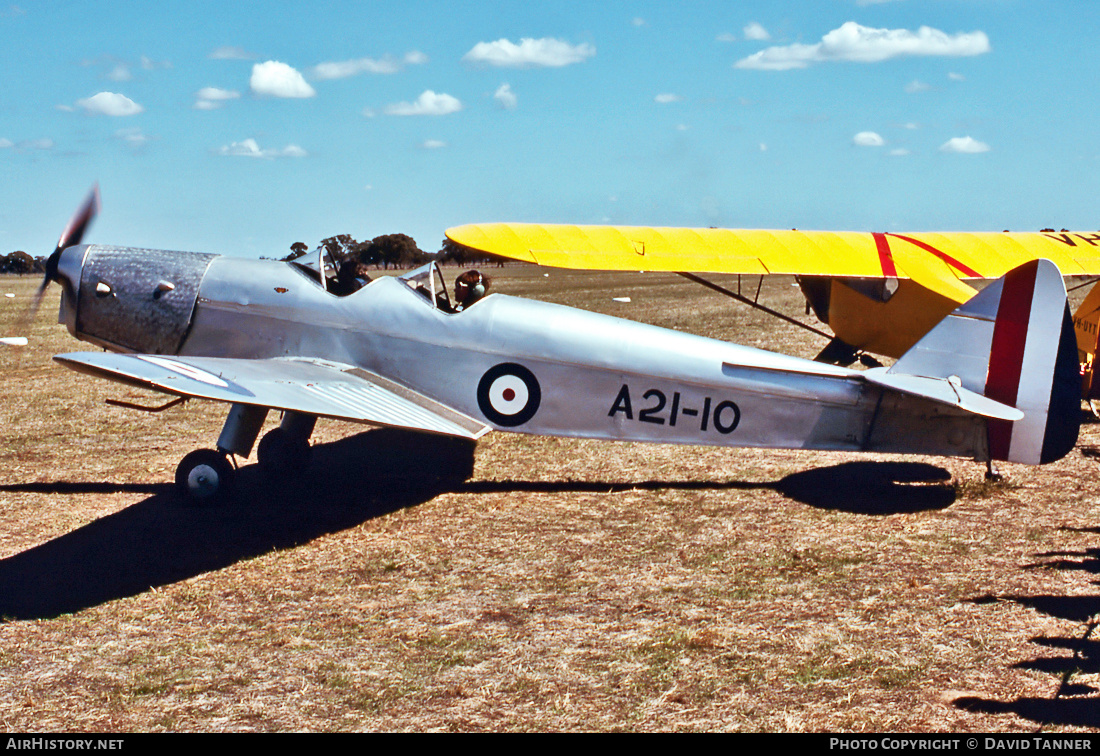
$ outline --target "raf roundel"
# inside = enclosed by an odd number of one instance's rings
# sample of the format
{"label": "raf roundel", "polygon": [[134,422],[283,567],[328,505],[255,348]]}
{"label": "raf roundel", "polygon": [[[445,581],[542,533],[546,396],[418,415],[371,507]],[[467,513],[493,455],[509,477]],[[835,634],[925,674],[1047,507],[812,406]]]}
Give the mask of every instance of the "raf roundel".
{"label": "raf roundel", "polygon": [[498,426],[513,427],[526,423],[537,413],[541,400],[541,390],[535,375],[528,369],[520,365],[512,363],[502,363],[488,370],[480,380],[477,393],[478,404],[485,417]]}

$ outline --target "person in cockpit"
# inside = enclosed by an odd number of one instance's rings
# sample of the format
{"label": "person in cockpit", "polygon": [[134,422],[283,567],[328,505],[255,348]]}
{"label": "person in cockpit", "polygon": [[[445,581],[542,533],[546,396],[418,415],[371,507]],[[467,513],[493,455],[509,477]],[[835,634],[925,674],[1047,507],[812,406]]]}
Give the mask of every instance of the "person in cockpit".
{"label": "person in cockpit", "polygon": [[337,296],[346,296],[357,291],[371,281],[368,266],[359,260],[353,259],[347,259],[340,265],[337,275],[330,284],[330,291]]}
{"label": "person in cockpit", "polygon": [[456,279],[454,288],[455,308],[457,312],[467,308],[486,295],[491,284],[491,279],[475,269],[471,269],[460,274]]}

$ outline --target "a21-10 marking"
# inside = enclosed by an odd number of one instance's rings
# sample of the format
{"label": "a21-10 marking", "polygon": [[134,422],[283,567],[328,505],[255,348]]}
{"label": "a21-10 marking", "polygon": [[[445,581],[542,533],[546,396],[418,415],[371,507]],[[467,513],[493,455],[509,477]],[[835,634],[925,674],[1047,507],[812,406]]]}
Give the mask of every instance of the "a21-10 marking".
{"label": "a21-10 marking", "polygon": [[729,434],[737,428],[741,419],[741,411],[736,403],[729,400],[715,401],[710,397],[704,397],[702,408],[694,407],[683,403],[680,391],[673,392],[671,399],[660,389],[649,389],[642,393],[636,415],[634,402],[628,384],[623,384],[608,413],[608,417],[614,418],[621,414],[626,420],[643,422],[674,427],[685,422],[698,423],[700,433],[712,428],[722,434]]}

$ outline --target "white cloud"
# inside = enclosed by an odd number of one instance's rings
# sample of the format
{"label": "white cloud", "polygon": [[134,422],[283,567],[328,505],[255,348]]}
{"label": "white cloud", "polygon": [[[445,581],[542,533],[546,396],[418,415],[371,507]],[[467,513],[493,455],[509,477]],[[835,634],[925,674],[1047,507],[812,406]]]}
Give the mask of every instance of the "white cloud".
{"label": "white cloud", "polygon": [[734,34],[729,32],[724,32],[717,35],[716,41],[729,43],[738,41],[738,37]]}
{"label": "white cloud", "polygon": [[918,80],[914,80],[906,85],[904,89],[906,93],[914,94],[930,90],[932,86]]}
{"label": "white cloud", "polygon": [[170,61],[156,61],[144,55],[140,56],[140,64],[143,70],[150,71],[160,69],[171,69],[172,65]]}
{"label": "white cloud", "polygon": [[0,149],[9,148],[14,147],[14,143],[10,140],[5,138],[0,138]]}
{"label": "white cloud", "polygon": [[631,22],[633,26],[638,27],[645,26],[646,22],[644,18],[638,17],[634,17]]}
{"label": "white cloud", "polygon": [[976,154],[990,151],[989,145],[974,139],[968,135],[964,137],[957,137],[950,139],[939,148],[942,152]]}
{"label": "white cloud", "polygon": [[114,66],[111,71],[106,74],[106,78],[111,81],[120,82],[130,81],[133,77],[129,67],[123,63],[119,63]]}
{"label": "white cloud", "polygon": [[884,146],[885,142],[883,138],[878,133],[870,131],[864,131],[856,134],[853,138],[853,144],[857,146],[874,147]]}
{"label": "white cloud", "polygon": [[523,38],[518,45],[504,38],[493,42],[480,42],[464,55],[462,60],[471,63],[505,67],[559,67],[582,62],[596,54],[595,47],[587,43],[574,46],[562,40],[550,38]]}
{"label": "white cloud", "polygon": [[340,62],[325,62],[313,67],[310,72],[311,78],[318,80],[327,80],[345,78],[365,73],[380,74],[393,74],[399,72],[402,68],[401,62],[390,56],[386,56],[380,59],[373,59],[368,57]]}
{"label": "white cloud", "polygon": [[405,64],[410,65],[421,65],[426,64],[429,60],[427,55],[417,50],[413,50],[405,54],[403,59]]}
{"label": "white cloud", "polygon": [[681,101],[683,98],[677,94],[671,93],[660,93],[655,96],[654,101],[661,104],[667,104]]}
{"label": "white cloud", "polygon": [[910,154],[909,150],[905,148],[896,148],[889,151],[889,156],[906,156]]}
{"label": "white cloud", "polygon": [[226,60],[254,60],[257,56],[240,47],[232,46],[221,46],[212,51],[208,57],[211,59]]}
{"label": "white cloud", "polygon": [[212,87],[205,87],[196,92],[196,101],[194,105],[194,109],[207,110],[213,110],[221,107],[224,102],[240,98],[240,93],[234,90],[229,90]]}
{"label": "white cloud", "polygon": [[[128,82],[134,79],[134,65],[127,61],[120,60],[108,55],[104,55],[94,58],[85,58],[80,65],[91,67],[98,67],[104,70],[103,77],[109,81],[118,82]],[[139,67],[145,71],[154,71],[160,69],[168,69],[172,67],[169,61],[155,61],[146,56],[142,55],[139,60]]]}
{"label": "white cloud", "polygon": [[948,75],[949,80],[956,81],[965,81],[965,76],[961,74],[953,72],[949,72]]}
{"label": "white cloud", "polygon": [[494,98],[505,109],[510,110],[515,109],[518,103],[517,97],[508,83],[503,83],[494,94]]}
{"label": "white cloud", "polygon": [[746,40],[764,41],[772,39],[770,35],[764,27],[759,23],[754,21],[745,26],[743,30]]}
{"label": "white cloud", "polygon": [[132,128],[120,129],[115,132],[115,138],[125,142],[132,147],[137,148],[143,146],[149,141],[149,137],[137,126]]}
{"label": "white cloud", "polygon": [[402,102],[387,106],[385,110],[386,115],[407,116],[431,115],[433,116],[444,115],[456,112],[462,109],[462,103],[456,98],[447,94],[425,90],[414,103]]}
{"label": "white cloud", "polygon": [[430,139],[425,141],[420,146],[425,149],[439,149],[447,147],[447,143],[439,140]]}
{"label": "white cloud", "polygon": [[218,101],[224,101],[240,98],[240,93],[234,90],[229,90],[212,87],[204,87],[196,93],[197,98],[202,99]]}
{"label": "white cloud", "polygon": [[812,45],[800,44],[770,47],[734,63],[736,68],[766,70],[786,70],[807,67],[813,63],[840,61],[861,62],[878,62],[900,56],[971,56],[990,52],[989,38],[981,31],[951,35],[923,25],[916,33],[905,29],[874,29],[850,21],[824,35],[821,42]]}
{"label": "white cloud", "polygon": [[47,150],[52,149],[55,145],[54,140],[47,138],[37,138],[39,139],[24,140],[15,145],[18,151],[35,150]]}
{"label": "white cloud", "polygon": [[308,153],[298,145],[290,144],[280,150],[274,149],[261,149],[256,140],[249,138],[239,142],[235,142],[227,146],[220,147],[215,153],[227,156],[238,156],[271,159],[285,157],[306,157]]}
{"label": "white cloud", "polygon": [[316,94],[314,89],[307,83],[302,75],[294,68],[282,62],[270,60],[263,63],[254,64],[250,80],[251,90],[256,94],[284,98],[307,98],[312,97]]}
{"label": "white cloud", "polygon": [[76,102],[76,107],[80,108],[91,114],[101,114],[116,117],[131,116],[143,112],[144,108],[127,97],[121,94],[103,91],[89,98],[81,99]]}

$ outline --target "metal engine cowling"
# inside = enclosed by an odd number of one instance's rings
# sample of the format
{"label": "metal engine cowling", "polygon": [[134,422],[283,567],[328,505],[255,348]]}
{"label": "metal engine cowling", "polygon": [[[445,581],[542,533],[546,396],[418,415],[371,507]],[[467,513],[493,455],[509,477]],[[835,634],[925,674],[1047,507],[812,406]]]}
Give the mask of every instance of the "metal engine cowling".
{"label": "metal engine cowling", "polygon": [[[215,255],[210,254],[96,245],[88,245],[83,251],[75,313],[63,302],[60,319],[76,337],[111,349],[159,354],[177,354],[190,326],[201,281]],[[64,254],[78,253],[79,248],[72,248]]]}

